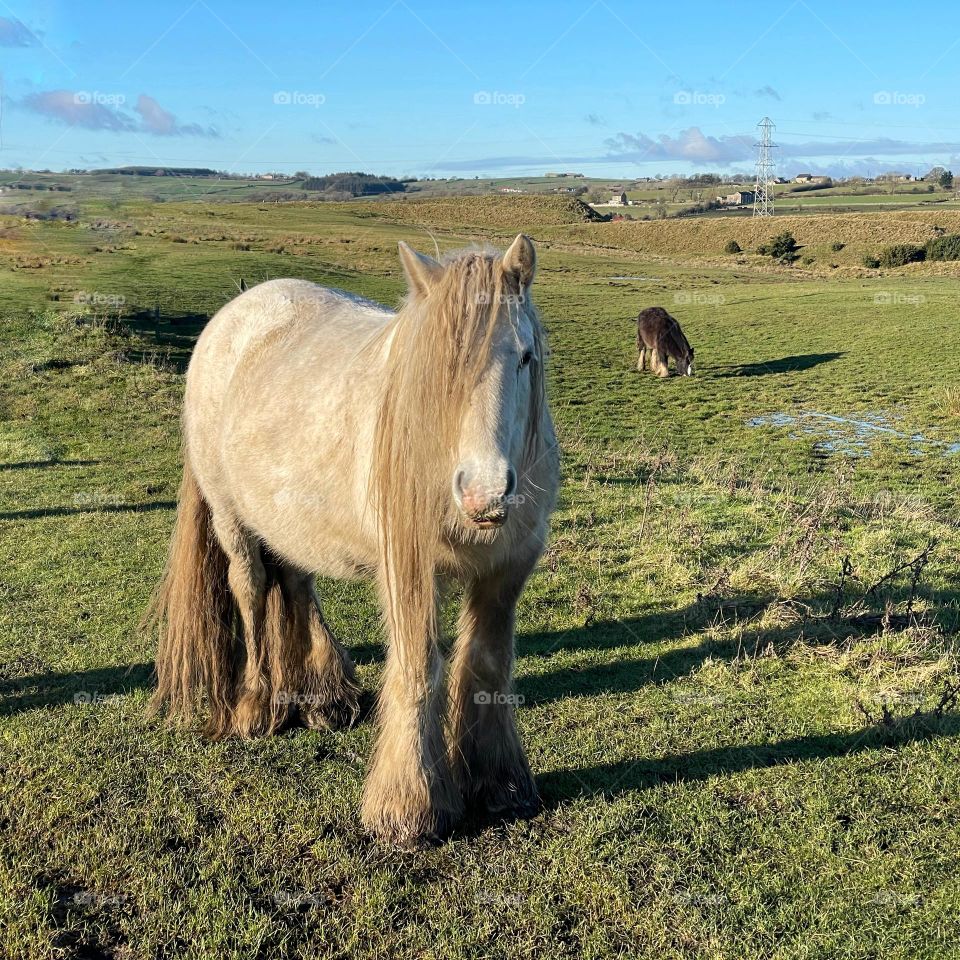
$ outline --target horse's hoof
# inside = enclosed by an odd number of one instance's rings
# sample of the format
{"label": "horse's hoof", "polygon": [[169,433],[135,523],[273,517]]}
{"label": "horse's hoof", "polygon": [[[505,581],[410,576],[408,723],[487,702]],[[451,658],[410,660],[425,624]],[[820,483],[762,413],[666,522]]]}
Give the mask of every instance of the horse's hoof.
{"label": "horse's hoof", "polygon": [[352,694],[328,701],[309,705],[300,708],[300,720],[306,728],[317,730],[336,731],[350,728],[355,724],[360,714],[360,704],[359,695]]}
{"label": "horse's hoof", "polygon": [[542,809],[542,802],[532,778],[525,777],[518,783],[509,779],[503,781],[486,783],[475,788],[473,806],[485,812],[489,817],[499,820],[530,819],[536,816]]}
{"label": "horse's hoof", "polygon": [[385,818],[365,824],[368,831],[383,844],[409,852],[427,849],[440,845],[448,839],[454,828],[459,816],[450,811],[433,811],[428,814],[414,815],[402,818]]}

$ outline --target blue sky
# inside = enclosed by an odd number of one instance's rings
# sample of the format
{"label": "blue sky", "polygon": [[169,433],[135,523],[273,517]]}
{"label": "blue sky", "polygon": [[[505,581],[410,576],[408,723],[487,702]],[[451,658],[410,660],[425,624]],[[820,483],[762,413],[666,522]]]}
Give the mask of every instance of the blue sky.
{"label": "blue sky", "polygon": [[0,74],[4,80],[1,166],[58,169],[130,164],[199,165],[237,172],[366,170],[385,174],[425,176],[530,174],[560,169],[613,177],[752,169],[756,123],[767,114],[777,123],[778,172],[874,173],[894,168],[917,174],[938,163],[960,171],[960,124],[956,96],[960,57],[960,23],[953,4],[802,0],[768,3],[645,4],[608,0],[461,3],[449,0],[391,0],[271,4],[223,0],[161,0],[148,4],[0,0]]}

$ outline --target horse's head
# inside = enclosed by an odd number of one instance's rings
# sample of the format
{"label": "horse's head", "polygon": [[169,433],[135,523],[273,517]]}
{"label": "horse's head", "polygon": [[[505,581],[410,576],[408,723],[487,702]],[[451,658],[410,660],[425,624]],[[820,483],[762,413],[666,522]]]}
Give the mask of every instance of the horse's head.
{"label": "horse's head", "polygon": [[[424,329],[437,336],[452,335],[455,352],[438,354],[438,376],[447,382],[442,401],[449,411],[437,411],[448,457],[449,488],[459,521],[474,530],[492,530],[503,525],[518,495],[518,479],[523,469],[531,433],[537,426],[543,390],[540,324],[529,294],[535,271],[535,250],[529,238],[520,234],[502,257],[482,251],[468,251],[442,263],[424,256],[401,243],[400,251],[413,302],[421,301],[427,309],[450,315],[444,323],[427,322]],[[423,345],[429,351],[439,344]]]}
{"label": "horse's head", "polygon": [[682,374],[686,376],[693,376],[695,372],[694,365],[694,349],[691,345],[680,366]]}

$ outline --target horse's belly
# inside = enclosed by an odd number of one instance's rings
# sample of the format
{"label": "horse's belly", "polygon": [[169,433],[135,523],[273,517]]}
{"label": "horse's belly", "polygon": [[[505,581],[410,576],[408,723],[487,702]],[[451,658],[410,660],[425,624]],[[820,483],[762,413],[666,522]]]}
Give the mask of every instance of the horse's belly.
{"label": "horse's belly", "polygon": [[271,551],[303,570],[339,578],[353,578],[367,574],[376,564],[376,542],[368,511],[364,509],[362,491],[356,489],[356,466],[340,451],[329,449],[326,457],[311,456],[283,442],[271,450],[261,434],[261,445],[254,457],[248,444],[235,445],[225,459],[227,479],[240,520],[260,537]]}

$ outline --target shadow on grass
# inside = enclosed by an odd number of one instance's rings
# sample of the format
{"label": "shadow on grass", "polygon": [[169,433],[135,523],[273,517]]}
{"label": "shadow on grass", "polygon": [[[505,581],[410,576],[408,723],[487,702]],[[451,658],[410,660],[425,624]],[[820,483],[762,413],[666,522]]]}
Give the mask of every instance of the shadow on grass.
{"label": "shadow on grass", "polygon": [[80,670],[69,673],[40,673],[24,677],[0,680],[0,717],[38,707],[61,706],[67,704],[93,704],[106,698],[149,688],[154,684],[154,663],[142,662],[125,666]]}
{"label": "shadow on grass", "polygon": [[122,320],[125,326],[156,345],[156,351],[136,350],[127,351],[129,358],[135,362],[148,361],[158,354],[179,373],[185,373],[197,338],[210,318],[205,313],[163,311],[158,321],[152,311],[141,311]]}
{"label": "shadow on grass", "polygon": [[546,807],[554,807],[567,800],[583,796],[600,796],[610,799],[627,792],[645,790],[663,784],[703,781],[712,776],[798,763],[844,757],[885,747],[895,746],[960,735],[960,714],[940,715],[932,711],[911,716],[893,724],[878,724],[847,733],[819,734],[766,743],[709,748],[652,759],[641,758],[541,774],[537,779]]}
{"label": "shadow on grass", "polygon": [[[762,625],[763,613],[784,601],[775,596],[739,595],[725,598],[705,597],[678,611],[655,611],[631,619],[603,621],[568,631],[519,635],[516,646],[521,669],[536,665],[537,659],[563,652],[588,652],[625,648],[622,657],[518,676],[516,686],[529,706],[574,698],[633,693],[647,686],[661,686],[696,671],[706,660],[733,661],[740,657],[754,657],[768,648],[785,652],[801,643],[820,648],[835,647],[883,632],[883,614],[888,609],[894,617],[906,607],[911,594],[910,584],[898,583],[879,593],[868,607],[858,606],[829,615],[837,600],[835,590],[807,596],[785,607],[779,623]],[[960,634],[960,591],[945,589],[923,590],[919,596],[925,606],[921,621],[937,625],[946,638]],[[706,634],[710,627],[737,628],[733,638]],[[652,646],[659,648],[654,654],[643,650]]]}
{"label": "shadow on grass", "polygon": [[92,504],[88,506],[62,506],[28,509],[17,511],[0,512],[0,521],[6,520],[37,519],[48,517],[58,517],[82,514],[103,513],[139,513],[175,509],[177,505],[176,501],[160,501],[140,504]]}
{"label": "shadow on grass", "polygon": [[730,365],[714,368],[719,371],[712,375],[719,378],[759,376],[789,372],[805,371],[821,364],[833,361],[843,356],[843,352],[829,352],[789,356],[774,360],[743,364]]}
{"label": "shadow on grass", "polygon": [[57,467],[90,466],[99,464],[100,460],[43,460],[41,461],[27,461],[11,463],[0,463],[0,471],[13,470],[42,469]]}

